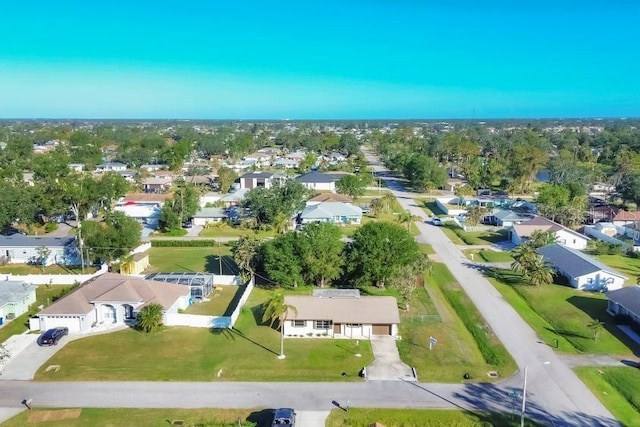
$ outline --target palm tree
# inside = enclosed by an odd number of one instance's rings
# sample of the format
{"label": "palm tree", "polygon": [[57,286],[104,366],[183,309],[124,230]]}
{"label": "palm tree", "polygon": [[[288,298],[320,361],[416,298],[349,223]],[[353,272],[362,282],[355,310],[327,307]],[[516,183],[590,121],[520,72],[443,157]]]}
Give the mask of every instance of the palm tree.
{"label": "palm tree", "polygon": [[468,212],[467,217],[467,222],[472,225],[476,225],[481,222],[487,210],[486,208],[478,205],[475,205],[470,207],[467,211]]}
{"label": "palm tree", "polygon": [[231,244],[231,253],[234,261],[240,270],[240,274],[243,278],[248,280],[248,276],[253,275],[256,258],[260,248],[260,241],[253,237],[244,236]]}
{"label": "palm tree", "polygon": [[408,231],[409,231],[412,223],[420,220],[420,217],[411,214],[410,210],[406,210],[398,214],[398,215],[396,219],[400,224],[405,225]]}
{"label": "palm tree", "polygon": [[160,328],[162,325],[164,311],[163,307],[159,304],[151,304],[143,307],[140,311],[137,316],[137,324],[139,328],[148,333],[153,332]]}
{"label": "palm tree", "polygon": [[133,267],[133,254],[129,254],[120,258],[120,262],[119,265],[120,269],[120,273],[125,275],[130,274]]}
{"label": "palm tree", "polygon": [[553,232],[547,231],[536,230],[531,233],[527,243],[531,245],[535,248],[540,248],[540,247],[555,243],[557,242],[557,236]]}
{"label": "palm tree", "polygon": [[513,250],[512,255],[515,261],[511,264],[511,268],[515,271],[520,273],[526,276],[529,271],[534,259],[537,255],[533,246],[526,244],[521,244]]}
{"label": "palm tree", "polygon": [[540,255],[535,255],[531,263],[528,267],[529,269],[526,274],[529,280],[529,283],[534,286],[538,286],[547,285],[553,283],[553,271]]}
{"label": "palm tree", "polygon": [[458,205],[460,206],[464,202],[464,198],[465,196],[469,196],[474,194],[473,188],[467,184],[463,184],[463,185],[456,186],[454,190],[454,194],[458,199]]}
{"label": "palm tree", "polygon": [[285,318],[288,312],[291,312],[297,315],[297,310],[294,306],[286,304],[284,300],[284,295],[281,291],[277,290],[272,292],[265,304],[265,309],[262,317],[262,321],[269,322],[272,328],[277,320],[281,334],[280,353],[278,356],[279,359],[283,359],[286,357],[284,353],[284,334],[283,327]]}
{"label": "palm tree", "polygon": [[290,226],[291,219],[285,214],[281,213],[278,213],[275,217],[272,224],[274,230],[275,230],[276,234],[281,234],[285,232]]}
{"label": "palm tree", "polygon": [[600,331],[601,331],[605,324],[597,318],[593,320],[586,326],[593,331],[593,340],[596,341],[598,340]]}

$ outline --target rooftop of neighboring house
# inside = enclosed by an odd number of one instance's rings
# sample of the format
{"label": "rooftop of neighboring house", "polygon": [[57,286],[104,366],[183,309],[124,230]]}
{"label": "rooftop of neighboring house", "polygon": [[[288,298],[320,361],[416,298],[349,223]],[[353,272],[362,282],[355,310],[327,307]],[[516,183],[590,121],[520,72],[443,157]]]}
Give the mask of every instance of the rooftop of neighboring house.
{"label": "rooftop of neighboring house", "polygon": [[631,211],[619,210],[613,218],[612,221],[640,221],[640,211]]}
{"label": "rooftop of neighboring house", "polygon": [[225,213],[224,209],[220,208],[201,208],[192,216],[195,218],[226,218],[227,214]]}
{"label": "rooftop of neighboring house", "polygon": [[537,252],[542,255],[545,260],[572,277],[578,277],[593,273],[600,271],[605,271],[627,279],[619,273],[595,259],[578,250],[555,243],[538,248]]}
{"label": "rooftop of neighboring house", "polygon": [[306,203],[313,202],[317,203],[328,202],[352,203],[353,199],[349,196],[336,193],[321,193],[309,199]]}
{"label": "rooftop of neighboring house", "polygon": [[15,234],[10,236],[0,236],[0,247],[36,247],[43,246],[51,248],[52,247],[65,247],[74,242],[76,237],[72,236],[56,237],[38,236],[27,236],[19,234]]}
{"label": "rooftop of neighboring house", "polygon": [[547,231],[556,232],[562,230],[583,239],[590,240],[588,237],[548,219],[540,216],[535,216],[534,218],[521,224],[514,225],[513,228],[520,237],[528,237],[535,231]]}
{"label": "rooftop of neighboring house", "polygon": [[362,210],[361,208],[348,203],[332,202],[322,202],[322,203],[306,206],[301,213],[301,217],[309,219],[312,218],[329,218],[347,216],[362,216]]}
{"label": "rooftop of neighboring house", "polygon": [[19,281],[2,281],[0,284],[0,307],[4,306],[5,304],[18,302],[28,297],[38,286]]}
{"label": "rooftop of neighboring house", "polygon": [[361,323],[370,324],[374,323],[391,324],[400,324],[400,319],[397,302],[394,297],[382,296],[325,298],[310,296],[285,296],[285,304],[295,308],[295,310],[289,310],[286,315],[286,319],[309,320],[331,320],[335,323]]}
{"label": "rooftop of neighboring house", "polygon": [[134,202],[156,202],[161,203],[168,199],[172,197],[172,193],[127,193],[120,201],[121,203]]}
{"label": "rooftop of neighboring house", "polygon": [[640,316],[640,286],[636,285],[625,287],[619,289],[607,292],[606,295],[608,299],[624,307],[628,310]]}
{"label": "rooftop of neighboring house", "polygon": [[271,178],[276,174],[272,172],[250,172],[252,173],[247,173],[240,176],[240,179],[267,179]]}
{"label": "rooftop of neighboring house", "polygon": [[296,178],[299,181],[303,183],[327,183],[336,182],[346,174],[332,173],[322,173],[315,171],[314,171],[301,175]]}

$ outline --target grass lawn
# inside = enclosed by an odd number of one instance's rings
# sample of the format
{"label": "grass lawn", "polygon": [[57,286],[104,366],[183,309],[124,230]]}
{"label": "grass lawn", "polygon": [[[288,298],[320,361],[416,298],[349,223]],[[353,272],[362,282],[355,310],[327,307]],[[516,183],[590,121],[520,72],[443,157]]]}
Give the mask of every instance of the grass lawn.
{"label": "grass lawn", "polygon": [[433,216],[446,216],[446,213],[436,204],[435,199],[431,198],[430,199],[416,200],[418,204],[428,215]]}
{"label": "grass lawn", "polygon": [[[402,322],[399,329],[403,339],[397,343],[401,358],[409,365],[415,367],[421,382],[463,382],[463,376],[466,372],[472,380],[483,381],[492,381],[487,375],[487,371],[498,371],[503,378],[515,373],[516,365],[502,345],[491,332],[482,331],[493,352],[499,355],[501,362],[496,364],[487,363],[474,336],[460,317],[460,310],[450,304],[442,289],[458,294],[464,299],[465,311],[473,323],[485,324],[480,315],[447,269],[444,264],[436,263],[430,276],[427,276],[426,286],[417,290],[411,303],[409,312],[401,311]],[[429,336],[438,340],[435,346],[429,351]]]}
{"label": "grass lawn", "polygon": [[269,237],[274,237],[276,234],[274,230],[260,230],[258,231],[250,229],[235,227],[229,225],[225,223],[220,223],[207,228],[203,228],[198,237],[229,237],[252,236],[260,238]]}
{"label": "grass lawn", "polygon": [[[71,266],[53,265],[45,267],[44,270],[37,266],[22,264],[8,264],[0,267],[0,274],[13,274],[17,275],[38,274],[82,274],[82,268],[79,266]],[[97,271],[96,267],[92,266],[85,266],[85,274],[91,274]]]}
{"label": "grass lawn", "polygon": [[33,408],[32,410],[23,412],[2,424],[7,427],[35,426],[66,427],[99,426],[128,426],[151,427],[169,425],[174,420],[184,420],[184,425],[191,426],[195,425],[223,427],[233,427],[253,425],[244,423],[238,424],[238,420],[258,422],[262,425],[269,425],[273,415],[266,411],[258,409],[253,411],[249,409],[145,409],[111,408],[56,409],[52,408]]}
{"label": "grass lawn", "polygon": [[211,247],[153,247],[148,250],[149,258],[151,266],[149,272],[207,272],[219,274],[220,266],[220,262],[219,255],[222,254],[222,274],[237,274],[237,268],[230,255],[230,250],[229,246],[222,244],[221,246]]}
{"label": "grass lawn", "polygon": [[[378,422],[387,427],[422,427],[426,426],[445,427],[459,427],[520,426],[520,418],[512,419],[512,414],[485,413],[448,410],[397,409],[379,409],[349,408],[348,412],[341,409],[334,409],[330,414],[325,425],[333,427],[369,427]],[[525,425],[530,426],[539,425],[526,420]]]}
{"label": "grass lawn", "polygon": [[636,284],[638,277],[640,277],[640,258],[633,258],[621,255],[600,255],[595,257],[603,263],[627,277],[626,284]]}
{"label": "grass lawn", "polygon": [[[514,260],[510,252],[502,251],[497,251],[485,249],[475,250],[477,249],[469,249],[463,251],[467,257],[467,258],[482,262],[513,262]],[[473,255],[473,258],[470,256]]]}
{"label": "grass lawn", "polygon": [[[38,381],[78,381],[95,380],[132,381],[362,381],[358,376],[359,370],[372,362],[373,358],[369,341],[297,338],[285,340],[284,347],[287,358],[281,361],[276,358],[280,348],[280,332],[262,324],[262,304],[270,294],[267,290],[256,288],[252,293],[233,330],[213,331],[202,328],[172,327],[148,335],[131,329],[93,336],[70,342],[42,366],[35,376]],[[57,373],[43,371],[51,364],[62,365]],[[363,356],[355,357],[356,352]]]}
{"label": "grass lawn", "polygon": [[640,427],[640,370],[633,367],[582,367],[574,369],[578,376],[611,412],[623,425],[630,427]]}
{"label": "grass lawn", "polygon": [[434,254],[436,253],[432,246],[428,244],[419,244],[420,251],[426,254]]}
{"label": "grass lawn", "polygon": [[[494,269],[488,272],[491,281],[502,295],[530,325],[547,345],[554,345],[554,339],[558,339],[559,350],[568,352],[627,355],[639,348],[619,330],[606,312],[607,300],[602,293],[590,293],[559,285],[552,285],[535,287],[521,283],[521,277],[510,270]],[[606,323],[600,332],[598,340],[593,340],[593,334],[587,325],[596,318]]]}
{"label": "grass lawn", "polygon": [[[507,240],[507,230],[499,229],[484,231],[466,231],[452,223],[445,223],[442,227],[443,231],[453,240],[455,244],[474,245],[491,245],[491,244]],[[454,235],[458,238],[453,238]],[[462,244],[457,242],[462,241]]]}
{"label": "grass lawn", "polygon": [[230,304],[236,295],[241,296],[245,289],[245,286],[220,286],[207,297],[209,301],[198,302],[193,304],[186,309],[185,313],[189,314],[206,315],[214,315],[221,316],[225,315],[229,309],[233,310],[234,307],[230,307]]}
{"label": "grass lawn", "polygon": [[3,325],[0,329],[0,343],[4,342],[10,337],[14,335],[23,333],[29,329],[28,326],[29,318],[39,311],[38,307],[41,305],[47,306],[56,301],[59,297],[63,295],[73,288],[73,286],[67,286],[54,285],[50,286],[39,286],[36,290],[36,302],[32,304],[28,312]]}
{"label": "grass lawn", "polygon": [[[387,194],[391,193],[391,191],[387,189],[383,186],[380,190],[365,190],[365,191],[362,197],[371,197],[375,198],[377,197],[381,197]],[[358,200],[354,201],[354,203],[359,202],[359,198]]]}

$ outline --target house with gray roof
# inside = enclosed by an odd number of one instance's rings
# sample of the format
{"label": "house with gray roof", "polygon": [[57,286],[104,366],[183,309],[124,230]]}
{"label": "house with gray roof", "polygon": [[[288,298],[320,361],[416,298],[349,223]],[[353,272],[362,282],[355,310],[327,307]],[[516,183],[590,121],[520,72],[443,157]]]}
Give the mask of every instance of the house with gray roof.
{"label": "house with gray roof", "polygon": [[640,286],[636,285],[620,288],[606,293],[608,300],[607,312],[613,316],[627,316],[640,327]]}
{"label": "house with gray roof", "polygon": [[620,289],[624,284],[626,277],[591,257],[575,249],[559,244],[555,243],[539,248],[537,251],[543,258],[559,275],[564,276],[572,287],[583,290],[594,291],[609,291]]}
{"label": "house with gray roof", "polygon": [[49,254],[44,261],[45,265],[59,264],[66,265],[80,265],[80,255],[76,243],[76,238],[73,236],[57,237],[37,236],[26,236],[19,234],[15,234],[10,236],[0,236],[0,257],[5,257],[8,263],[21,264],[41,262],[40,255],[37,248],[44,247],[49,250]]}
{"label": "house with gray roof", "polygon": [[349,203],[331,202],[324,202],[316,204],[310,205],[305,207],[299,216],[299,223],[304,224],[316,222],[329,222],[338,225],[360,224],[362,220],[362,209]]}
{"label": "house with gray roof", "polygon": [[314,171],[298,176],[296,179],[305,187],[311,190],[324,191],[329,191],[336,192],[336,182],[342,178],[346,174],[333,173],[335,174],[327,173],[322,173],[315,171]]}
{"label": "house with gray roof", "polygon": [[205,208],[207,207],[199,209],[193,216],[192,219],[194,225],[199,226],[205,226],[210,223],[214,223],[221,222],[229,216],[225,212],[225,210],[220,208]]}
{"label": "house with gray roof", "polygon": [[351,338],[367,339],[377,335],[397,336],[400,319],[397,302],[394,297],[386,296],[368,296],[364,297],[340,294],[335,296],[285,296],[285,304],[290,307],[295,307],[287,312],[282,326],[284,336]]}
{"label": "house with gray roof", "polygon": [[486,215],[483,219],[483,223],[501,227],[508,227],[512,226],[516,224],[521,224],[531,220],[534,216],[533,214],[529,214],[517,212],[510,209],[497,208],[492,210],[492,212]]}
{"label": "house with gray roof", "polygon": [[19,316],[27,312],[31,304],[35,303],[36,299],[36,290],[37,286],[20,281],[0,281],[0,325],[14,319]]}
{"label": "house with gray roof", "polygon": [[269,188],[275,183],[282,183],[286,178],[285,176],[280,174],[269,172],[255,172],[243,174],[239,179],[240,189],[251,189],[260,187]]}

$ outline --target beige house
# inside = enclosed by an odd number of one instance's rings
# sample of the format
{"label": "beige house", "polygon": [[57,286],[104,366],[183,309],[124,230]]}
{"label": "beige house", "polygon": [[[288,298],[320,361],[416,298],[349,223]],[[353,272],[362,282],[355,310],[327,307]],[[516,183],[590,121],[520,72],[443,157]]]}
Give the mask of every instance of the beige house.
{"label": "beige house", "polygon": [[147,280],[135,277],[111,273],[107,273],[86,282],[74,291],[43,310],[38,315],[41,331],[56,327],[68,327],[70,332],[79,332],[88,331],[95,326],[126,324],[134,323],[138,312],[145,306],[151,304],[160,304],[164,309],[165,314],[177,312],[188,307],[190,294],[189,287],[176,284]]}
{"label": "beige house", "polygon": [[586,249],[587,244],[590,238],[550,220],[543,217],[538,216],[530,220],[521,224],[516,224],[509,228],[510,239],[514,244],[518,245],[529,238],[535,231],[546,232],[552,232],[556,238],[558,244],[571,248],[582,250]]}
{"label": "beige house", "polygon": [[283,324],[283,336],[349,338],[368,339],[376,335],[384,335],[397,336],[400,319],[396,298],[388,296],[376,296],[360,297],[356,290],[356,296],[342,296],[334,290],[330,290],[329,296],[285,296],[285,304],[296,308],[288,311]]}

